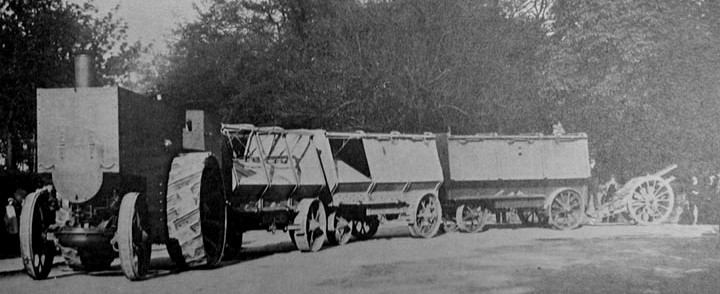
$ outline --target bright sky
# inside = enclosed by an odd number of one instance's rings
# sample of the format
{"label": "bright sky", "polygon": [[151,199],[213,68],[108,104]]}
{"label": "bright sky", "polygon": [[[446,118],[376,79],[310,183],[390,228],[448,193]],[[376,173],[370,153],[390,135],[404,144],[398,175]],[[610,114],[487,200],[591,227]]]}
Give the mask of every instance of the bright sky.
{"label": "bright sky", "polygon": [[102,16],[118,5],[120,5],[117,15],[127,22],[128,26],[128,41],[132,43],[139,39],[145,44],[154,43],[156,49],[165,50],[168,38],[173,29],[177,27],[177,24],[183,22],[193,19],[197,15],[191,5],[196,2],[201,8],[204,0],[64,0],[73,3],[82,4],[86,2],[90,2],[95,4],[99,9]]}

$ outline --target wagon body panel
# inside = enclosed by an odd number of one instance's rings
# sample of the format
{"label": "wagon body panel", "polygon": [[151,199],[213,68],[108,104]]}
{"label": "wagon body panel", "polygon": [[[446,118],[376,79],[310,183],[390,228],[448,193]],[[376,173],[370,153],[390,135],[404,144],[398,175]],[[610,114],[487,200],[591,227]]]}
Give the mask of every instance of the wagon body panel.
{"label": "wagon body panel", "polygon": [[490,134],[467,136],[441,135],[438,143],[446,182],[442,194],[445,201],[484,201],[490,207],[506,209],[525,207],[542,207],[544,201],[557,187],[565,187],[576,190],[584,197],[587,193],[587,179],[590,175],[589,156],[587,145],[587,137],[583,134],[560,136],[527,135],[503,136]]}
{"label": "wagon body panel", "polygon": [[[247,125],[223,125],[223,132],[230,140],[235,153],[232,166],[232,190],[229,200],[232,206],[246,217],[259,218],[257,222],[261,226],[263,216],[256,213],[264,211],[273,211],[284,213],[295,209],[296,203],[305,198],[316,198],[322,195],[333,175],[324,172],[323,162],[331,162],[330,152],[322,131],[314,130],[286,130],[279,128],[264,128]],[[279,223],[289,222],[289,218],[285,217]]]}
{"label": "wagon body panel", "polygon": [[337,182],[333,195],[333,205],[347,205],[380,206],[392,204],[404,206],[412,200],[407,198],[424,193],[435,193],[443,179],[436,147],[435,136],[431,135],[404,135],[396,133],[384,134],[342,133],[329,133],[330,140],[333,147],[334,170],[337,175]]}
{"label": "wagon body panel", "polygon": [[590,174],[587,137],[583,135],[563,136],[499,136],[487,135],[465,136],[451,136],[447,137],[450,177],[451,181],[522,180],[562,179],[588,178]]}

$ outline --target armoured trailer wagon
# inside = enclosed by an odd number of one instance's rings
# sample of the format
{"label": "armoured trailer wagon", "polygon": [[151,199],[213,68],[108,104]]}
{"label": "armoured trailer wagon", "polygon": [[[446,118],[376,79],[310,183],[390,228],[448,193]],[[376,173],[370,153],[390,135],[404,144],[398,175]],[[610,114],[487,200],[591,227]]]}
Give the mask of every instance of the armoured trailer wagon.
{"label": "armoured trailer wagon", "polygon": [[209,152],[204,151],[203,130],[186,127],[184,132],[182,113],[156,99],[139,95],[119,87],[101,88],[77,87],[79,88],[37,89],[37,168],[48,180],[48,185],[28,195],[23,206],[20,222],[21,253],[27,274],[36,280],[46,278],[50,272],[58,244],[72,267],[90,270],[106,268],[119,255],[124,274],[131,280],[142,279],[148,272],[152,244],[166,244],[171,257],[178,263],[190,265],[215,263],[221,259],[225,243],[225,208],[220,165]]}
{"label": "armoured trailer wagon", "polygon": [[380,215],[389,218],[405,217],[413,235],[431,238],[437,231],[441,222],[441,209],[437,191],[443,180],[435,143],[435,136],[431,134],[422,135],[346,133],[334,133],[321,130],[286,130],[275,127],[255,127],[251,125],[223,125],[222,133],[227,136],[233,151],[233,190],[228,200],[231,208],[230,227],[241,227],[245,230],[263,229],[288,231],[297,248],[304,251],[318,251],[326,239],[335,244],[344,244],[353,236],[360,239],[370,238],[378,229]]}
{"label": "armoured trailer wagon", "polygon": [[570,229],[578,227],[584,218],[588,179],[590,172],[587,136],[581,133],[556,136],[548,136],[540,134],[520,135],[499,135],[494,133],[473,135],[441,135],[438,143],[445,181],[442,191],[443,208],[452,213],[459,229],[468,232],[477,232],[483,229],[487,214],[515,211],[523,223],[540,222],[547,222],[559,229]]}

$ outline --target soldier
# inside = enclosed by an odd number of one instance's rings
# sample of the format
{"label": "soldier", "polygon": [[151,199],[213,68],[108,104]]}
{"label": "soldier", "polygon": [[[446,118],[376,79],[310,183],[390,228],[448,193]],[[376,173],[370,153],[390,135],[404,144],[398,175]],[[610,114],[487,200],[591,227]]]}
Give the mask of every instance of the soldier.
{"label": "soldier", "polygon": [[700,189],[698,180],[696,176],[691,176],[691,186],[687,195],[690,208],[690,210],[692,213],[692,225],[697,225],[698,217],[698,207],[697,205],[700,198]]}
{"label": "soldier", "polygon": [[557,123],[552,125],[553,129],[553,135],[556,136],[560,136],[565,134],[566,133],[564,128],[560,121],[557,121]]}

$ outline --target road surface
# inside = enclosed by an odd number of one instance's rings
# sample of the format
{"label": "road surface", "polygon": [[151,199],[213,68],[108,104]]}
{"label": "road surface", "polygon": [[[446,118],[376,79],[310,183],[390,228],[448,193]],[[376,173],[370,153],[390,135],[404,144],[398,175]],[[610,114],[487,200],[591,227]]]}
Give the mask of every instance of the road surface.
{"label": "road surface", "polygon": [[383,225],[375,239],[353,242],[341,247],[327,246],[318,253],[302,253],[295,250],[285,233],[250,232],[246,234],[242,260],[226,262],[218,268],[175,271],[167,258],[153,258],[153,276],[145,281],[131,282],[125,279],[117,263],[109,271],[90,273],[76,273],[65,267],[55,267],[48,280],[34,281],[23,274],[0,277],[0,292],[7,293],[336,293],[720,293],[720,251],[715,227],[707,226],[586,226],[569,232],[543,228],[503,227],[493,228],[479,234],[447,233],[432,239],[412,239],[403,226]]}

